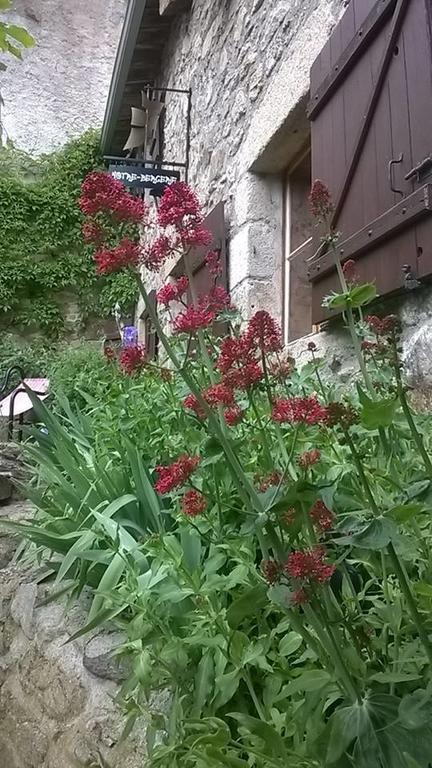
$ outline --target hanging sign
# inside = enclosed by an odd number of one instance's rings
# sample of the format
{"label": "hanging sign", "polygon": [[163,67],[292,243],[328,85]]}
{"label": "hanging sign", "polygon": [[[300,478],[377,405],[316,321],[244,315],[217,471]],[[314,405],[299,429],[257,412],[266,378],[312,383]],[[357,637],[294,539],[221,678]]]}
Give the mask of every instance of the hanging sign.
{"label": "hanging sign", "polygon": [[119,164],[110,164],[108,171],[112,177],[122,182],[128,187],[147,189],[158,191],[180,180],[180,172],[175,170],[160,167],[156,168],[152,166],[133,164],[135,165]]}

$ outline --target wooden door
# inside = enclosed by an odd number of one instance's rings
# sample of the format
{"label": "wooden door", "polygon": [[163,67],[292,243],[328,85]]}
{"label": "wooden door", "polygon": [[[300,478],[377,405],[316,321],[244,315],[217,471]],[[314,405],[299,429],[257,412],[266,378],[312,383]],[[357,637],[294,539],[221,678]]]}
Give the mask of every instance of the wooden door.
{"label": "wooden door", "polygon": [[[380,296],[405,289],[404,265],[408,265],[420,279],[432,276],[432,17],[431,0],[351,0],[341,20],[312,67],[311,74],[311,99],[308,111],[311,121],[312,177],[323,181],[329,188],[335,203],[333,226],[340,234],[338,246],[342,261],[352,259],[358,261],[357,270],[362,280],[375,281]],[[321,306],[323,297],[338,288],[332,257],[321,250],[309,266],[309,277],[312,282],[312,319],[316,324],[330,315]],[[314,245],[319,249],[318,234]]]}

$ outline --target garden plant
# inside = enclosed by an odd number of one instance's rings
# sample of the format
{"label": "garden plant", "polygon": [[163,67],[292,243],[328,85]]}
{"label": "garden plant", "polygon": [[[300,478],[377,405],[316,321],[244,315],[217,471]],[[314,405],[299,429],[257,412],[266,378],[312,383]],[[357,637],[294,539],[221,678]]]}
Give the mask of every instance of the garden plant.
{"label": "garden plant", "polygon": [[[311,192],[312,210],[326,231],[325,246],[333,251],[341,289],[327,298],[328,306],[343,314],[358,364],[358,377],[348,385],[327,379],[319,348],[309,341],[310,361],[300,369],[283,348],[280,330],[270,315],[261,309],[245,325],[220,284],[218,252],[209,251],[206,264],[215,282],[208,295],[196,295],[188,257],[192,247],[208,247],[210,240],[196,195],[181,181],[169,187],[153,212],[105,173],[93,173],[84,181],[80,201],[86,237],[95,243],[94,259],[100,275],[124,269],[134,274],[159,340],[159,357],[151,362],[141,345],[124,346],[119,358],[108,350],[106,365],[113,370],[113,389],[102,402],[89,396],[80,412],[63,400],[56,412],[34,403],[45,430],[35,431],[27,446],[27,457],[39,470],[29,493],[38,509],[35,519],[19,526],[54,580],[53,597],[66,592],[72,600],[87,586],[94,593],[85,633],[113,620],[124,630],[125,642],[117,651],[132,658],[132,673],[119,694],[127,717],[126,734],[143,712],[148,718],[148,749],[152,765],[162,768],[319,768],[429,768],[432,754],[432,565],[431,556],[432,466],[430,455],[432,424],[429,415],[414,414],[403,378],[398,318],[366,315],[364,308],[377,297],[374,285],[358,283],[353,262],[338,263],[335,244],[339,235],[328,228],[332,203],[325,185],[316,181]],[[159,271],[172,255],[182,259],[185,275],[160,288],[156,310],[146,291],[146,271]],[[117,379],[118,367],[124,372],[124,384]]]}

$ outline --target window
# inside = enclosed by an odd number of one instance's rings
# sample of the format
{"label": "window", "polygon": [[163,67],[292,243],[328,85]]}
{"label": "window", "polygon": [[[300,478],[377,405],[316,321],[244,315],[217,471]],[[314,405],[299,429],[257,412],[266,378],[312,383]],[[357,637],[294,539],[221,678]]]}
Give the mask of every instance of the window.
{"label": "window", "polygon": [[284,335],[286,341],[292,341],[312,331],[312,291],[307,272],[307,263],[312,254],[312,238],[313,224],[308,199],[311,186],[311,156],[308,148],[287,171],[285,183],[285,191],[284,262],[285,266],[284,287]]}

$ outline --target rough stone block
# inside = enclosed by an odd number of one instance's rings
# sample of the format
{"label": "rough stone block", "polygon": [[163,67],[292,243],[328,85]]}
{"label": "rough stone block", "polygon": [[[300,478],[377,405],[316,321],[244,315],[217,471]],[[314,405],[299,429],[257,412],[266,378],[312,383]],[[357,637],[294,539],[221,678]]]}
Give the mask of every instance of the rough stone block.
{"label": "rough stone block", "polygon": [[114,655],[115,650],[125,641],[125,637],[122,633],[116,632],[111,633],[102,633],[92,638],[86,645],[84,649],[83,663],[86,669],[94,675],[98,677],[115,681],[122,681],[126,679],[131,672],[131,667],[127,660]]}
{"label": "rough stone block", "polygon": [[37,593],[37,588],[35,583],[25,583],[19,587],[12,601],[10,611],[15,623],[19,625],[27,638],[31,640],[34,634],[33,627],[33,614]]}

